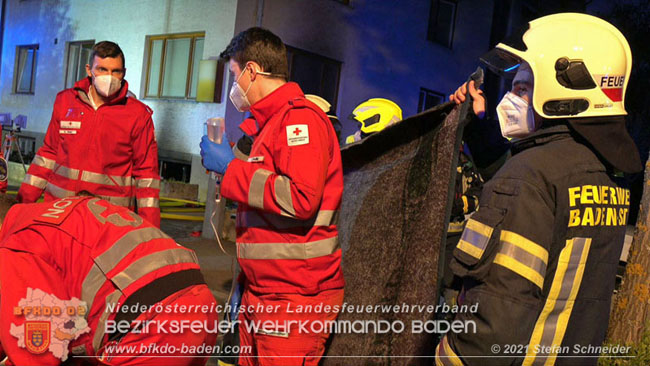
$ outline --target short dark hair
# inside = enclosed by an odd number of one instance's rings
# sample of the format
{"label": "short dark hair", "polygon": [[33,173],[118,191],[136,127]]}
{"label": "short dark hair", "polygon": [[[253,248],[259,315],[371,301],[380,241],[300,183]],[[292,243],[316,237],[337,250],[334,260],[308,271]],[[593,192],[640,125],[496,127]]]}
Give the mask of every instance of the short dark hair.
{"label": "short dark hair", "polygon": [[103,41],[95,44],[92,49],[91,62],[91,67],[95,57],[96,56],[103,58],[109,57],[114,58],[121,57],[123,63],[123,67],[125,67],[125,58],[123,53],[119,45],[113,42],[109,41]]}
{"label": "short dark hair", "polygon": [[235,60],[242,68],[248,61],[253,61],[259,64],[265,71],[277,76],[283,76],[286,81],[288,74],[287,52],[285,46],[281,39],[270,31],[266,29],[258,27],[253,27],[239,33],[234,37],[224,51],[220,53],[220,58],[225,61]]}

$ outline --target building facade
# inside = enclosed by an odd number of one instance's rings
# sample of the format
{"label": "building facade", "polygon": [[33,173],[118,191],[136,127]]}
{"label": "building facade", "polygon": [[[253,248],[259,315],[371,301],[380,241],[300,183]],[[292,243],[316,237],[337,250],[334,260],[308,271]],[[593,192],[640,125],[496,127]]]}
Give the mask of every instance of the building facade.
{"label": "building facade", "polygon": [[279,35],[289,47],[290,78],[298,82],[307,93],[319,94],[328,100],[343,124],[342,138],[353,133],[358,126],[347,118],[356,105],[370,98],[381,97],[396,101],[407,117],[441,102],[463,82],[478,64],[478,56],[489,50],[495,5],[492,0],[145,0],[138,1],[116,0],[105,1],[69,0],[4,0],[4,19],[0,75],[0,113],[27,115],[27,127],[22,133],[25,139],[33,139],[34,150],[38,149],[48,125],[56,93],[85,76],[84,67],[93,43],[104,40],[114,41],[122,47],[126,57],[126,77],[131,92],[152,108],[159,148],[163,178],[186,181],[200,186],[198,200],[205,201],[208,180],[200,161],[198,144],[203,133],[203,122],[210,117],[225,116],[230,140],[234,141],[242,134],[237,127],[245,116],[233,108],[227,97],[233,77],[225,70],[220,103],[204,103],[195,101],[198,61],[216,58],[235,34],[251,26],[262,26]]}

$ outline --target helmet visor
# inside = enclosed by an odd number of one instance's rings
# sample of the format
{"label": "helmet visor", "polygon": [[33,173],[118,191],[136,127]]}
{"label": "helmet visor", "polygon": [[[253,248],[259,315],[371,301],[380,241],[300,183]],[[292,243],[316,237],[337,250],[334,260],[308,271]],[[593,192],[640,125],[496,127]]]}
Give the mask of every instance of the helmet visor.
{"label": "helmet visor", "polygon": [[495,48],[480,57],[480,60],[493,72],[503,76],[509,75],[513,76],[517,71],[522,62],[520,58],[506,51],[499,48]]}

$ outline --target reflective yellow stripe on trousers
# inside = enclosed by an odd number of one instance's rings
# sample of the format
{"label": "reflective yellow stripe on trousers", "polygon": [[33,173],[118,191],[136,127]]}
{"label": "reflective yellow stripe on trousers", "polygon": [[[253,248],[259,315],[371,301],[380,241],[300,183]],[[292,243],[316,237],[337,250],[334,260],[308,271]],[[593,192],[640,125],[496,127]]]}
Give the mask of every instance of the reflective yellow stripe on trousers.
{"label": "reflective yellow stripe on trousers", "polygon": [[[548,297],[544,307],[535,325],[531,338],[526,357],[523,366],[547,366],[554,365],[557,356],[557,352],[561,345],[582,279],[591,243],[591,238],[575,238],[567,241],[565,246],[560,254],[557,267]],[[537,354],[537,350],[544,351]]]}

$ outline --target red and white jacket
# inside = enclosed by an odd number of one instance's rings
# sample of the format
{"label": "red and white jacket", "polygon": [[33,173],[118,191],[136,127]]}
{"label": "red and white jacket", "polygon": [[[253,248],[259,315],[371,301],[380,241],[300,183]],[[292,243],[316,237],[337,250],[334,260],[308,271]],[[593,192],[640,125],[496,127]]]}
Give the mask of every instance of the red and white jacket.
{"label": "red and white jacket", "polygon": [[158,154],[151,109],[137,99],[127,96],[128,85],[126,81],[115,97],[95,110],[91,105],[88,94],[91,83],[90,77],[77,82],[73,88],[64,90],[57,95],[50,123],[44,141],[33,160],[18,193],[18,199],[23,203],[35,202],[45,190],[45,201],[75,195],[84,190],[117,205],[133,209],[137,206],[138,214],[160,227]]}
{"label": "red and white jacket", "polygon": [[230,163],[224,176],[221,189],[222,195],[239,203],[237,219],[237,256],[248,288],[261,293],[289,293],[314,294],[329,289],[342,288],[344,284],[336,221],[343,190],[343,175],[340,151],[335,131],[324,113],[314,104],[305,99],[302,91],[296,83],[287,83],[253,105],[250,110],[259,127],[248,160],[235,159]]}
{"label": "red and white jacket", "polygon": [[[14,205],[6,216],[0,232],[0,280],[2,284],[2,300],[0,304],[0,340],[3,350],[9,357],[11,364],[54,365],[61,363],[50,351],[36,354],[24,345],[20,346],[17,337],[12,334],[12,328],[21,327],[31,319],[16,309],[23,298],[27,298],[30,290],[39,290],[64,301],[75,298],[85,302],[85,310],[78,310],[78,314],[84,316],[90,331],[71,338],[68,347],[71,353],[77,355],[96,355],[108,338],[106,324],[116,316],[114,304],[124,304],[126,299],[153,282],[175,273],[185,275],[198,272],[200,268],[195,252],[177,244],[174,240],[128,209],[112,205],[106,201],[91,197],[69,197],[44,203]],[[57,328],[52,320],[49,334],[43,334],[43,340],[56,336]],[[193,315],[188,313],[186,318],[191,320]]]}

